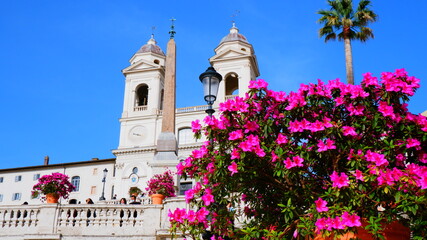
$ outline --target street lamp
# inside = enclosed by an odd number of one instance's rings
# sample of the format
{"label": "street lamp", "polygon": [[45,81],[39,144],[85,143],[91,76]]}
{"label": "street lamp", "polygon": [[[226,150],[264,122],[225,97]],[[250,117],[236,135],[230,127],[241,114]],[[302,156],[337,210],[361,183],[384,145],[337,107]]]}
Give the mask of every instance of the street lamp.
{"label": "street lamp", "polygon": [[109,171],[105,168],[103,171],[103,178],[102,180],[103,184],[103,188],[101,197],[99,199],[100,201],[104,201],[106,200],[104,196],[105,185],[107,173]]}
{"label": "street lamp", "polygon": [[199,78],[203,85],[204,91],[204,98],[208,105],[208,110],[207,108],[206,112],[209,116],[213,116],[212,115],[215,111],[212,107],[212,106],[216,99],[218,91],[219,85],[222,79],[222,76],[212,67],[208,67],[208,69],[203,73],[199,76]]}

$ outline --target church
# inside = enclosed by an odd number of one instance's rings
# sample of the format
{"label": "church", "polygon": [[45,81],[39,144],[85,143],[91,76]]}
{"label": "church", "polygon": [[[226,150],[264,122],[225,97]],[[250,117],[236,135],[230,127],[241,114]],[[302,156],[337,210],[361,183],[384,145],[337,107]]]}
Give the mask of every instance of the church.
{"label": "church", "polygon": [[[49,164],[49,157],[45,158],[43,165],[38,165],[7,169],[0,169],[0,207],[6,205],[20,205],[26,202],[31,205],[40,204],[40,199],[31,197],[32,186],[37,183],[37,179],[44,175],[58,172],[68,175],[72,183],[76,188],[66,200],[61,199],[61,204],[84,202],[88,197],[97,202],[101,199],[105,202],[113,202],[121,198],[129,198],[129,188],[136,187],[145,191],[147,181],[155,174],[161,173],[168,169],[174,171],[177,164],[191,154],[193,150],[201,146],[203,140],[196,141],[191,130],[191,122],[197,119],[202,120],[206,115],[205,111],[209,106],[191,106],[183,108],[176,108],[175,51],[174,32],[172,27],[166,53],[158,45],[153,35],[132,57],[129,61],[129,66],[122,70],[125,80],[123,109],[120,120],[120,136],[118,148],[112,151],[116,158],[100,159],[94,158],[89,161],[81,161],[56,164]],[[229,33],[222,38],[214,50],[215,54],[209,60],[212,67],[224,78],[220,83],[217,98],[212,108],[217,108],[219,103],[238,95],[243,96],[248,89],[249,82],[260,75],[254,49],[245,37],[233,23]],[[186,190],[192,187],[192,181],[180,181],[177,175],[176,180],[176,187],[178,195],[182,195]]]}

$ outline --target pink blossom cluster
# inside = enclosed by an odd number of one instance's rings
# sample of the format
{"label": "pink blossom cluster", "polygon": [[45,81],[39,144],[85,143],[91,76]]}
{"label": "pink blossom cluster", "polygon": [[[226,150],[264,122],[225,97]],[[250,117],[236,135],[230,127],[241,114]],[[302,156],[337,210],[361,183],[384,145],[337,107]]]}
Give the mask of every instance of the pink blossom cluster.
{"label": "pink blossom cluster", "polygon": [[293,156],[292,159],[288,157],[286,160],[284,160],[285,167],[288,169],[290,169],[294,167],[303,167],[304,165],[303,166],[304,159],[302,157],[298,156]]}
{"label": "pink blossom cluster", "polygon": [[393,92],[402,92],[410,96],[412,96],[417,88],[421,87],[420,86],[419,84],[420,80],[412,76],[408,76],[406,71],[404,70],[406,69],[398,69],[393,73],[389,72],[385,72],[381,74],[381,83],[384,84],[386,91]]}
{"label": "pink blossom cluster", "polygon": [[376,171],[377,176],[378,175],[377,179],[378,185],[385,185],[392,186],[398,183],[404,183],[400,188],[407,188],[416,187],[422,189],[427,189],[427,166],[422,166],[412,163],[407,166],[405,170],[402,170],[395,167],[391,169],[381,169]]}
{"label": "pink blossom cluster", "polygon": [[324,130],[327,128],[333,127],[333,124],[330,123],[331,119],[326,117],[321,121],[317,120],[315,122],[311,122],[305,119],[303,119],[300,121],[297,120],[289,122],[289,130],[291,133],[296,132],[303,132],[304,130],[308,130],[312,132],[316,132]]}
{"label": "pink blossom cluster", "polygon": [[75,189],[75,186],[73,185],[69,182],[69,178],[67,175],[59,173],[53,173],[49,175],[44,175],[38,179],[38,183],[33,186],[32,196],[36,197],[40,194],[44,194],[45,195],[51,193],[58,194],[60,198],[61,197],[65,199],[67,199],[69,195],[70,192]]}
{"label": "pink blossom cluster", "polygon": [[146,191],[147,189],[149,195],[156,194],[161,194],[166,196],[167,197],[173,197],[175,196],[174,179],[172,172],[168,170],[163,173],[154,175],[147,183],[147,186]]}
{"label": "pink blossom cluster", "polygon": [[344,212],[341,216],[337,216],[334,218],[329,217],[327,218],[325,217],[317,219],[315,225],[319,231],[322,230],[332,231],[334,229],[341,230],[346,228],[347,227],[359,227],[362,225],[359,216],[355,214],[351,214],[348,212]]}
{"label": "pink blossom cluster", "polygon": [[169,221],[173,224],[177,224],[175,225],[179,226],[182,224],[195,225],[200,225],[204,228],[208,228],[208,221],[207,217],[210,213],[204,206],[197,211],[177,208],[172,212],[170,209],[168,213]]}

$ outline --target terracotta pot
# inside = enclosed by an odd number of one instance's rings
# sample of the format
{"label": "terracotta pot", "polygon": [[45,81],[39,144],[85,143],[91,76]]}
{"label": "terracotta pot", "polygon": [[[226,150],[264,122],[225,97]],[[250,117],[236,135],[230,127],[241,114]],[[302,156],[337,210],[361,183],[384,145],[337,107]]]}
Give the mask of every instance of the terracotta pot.
{"label": "terracotta pot", "polygon": [[55,193],[50,193],[46,194],[46,199],[47,203],[58,203],[59,197],[59,195]]}
{"label": "terracotta pot", "polygon": [[163,199],[165,199],[165,196],[161,194],[152,194],[151,196],[152,200],[152,204],[163,204]]}
{"label": "terracotta pot", "polygon": [[[397,240],[410,239],[410,229],[404,226],[397,221],[395,221],[385,226],[384,230],[384,234],[385,240]],[[357,233],[348,233],[341,237],[340,240],[349,240],[356,237],[359,239],[364,240],[375,240],[372,236],[368,231],[361,227],[357,227]],[[332,240],[333,236],[328,237],[324,238],[320,236],[318,236],[313,239],[316,240]],[[369,225],[365,222],[361,222],[363,226]]]}

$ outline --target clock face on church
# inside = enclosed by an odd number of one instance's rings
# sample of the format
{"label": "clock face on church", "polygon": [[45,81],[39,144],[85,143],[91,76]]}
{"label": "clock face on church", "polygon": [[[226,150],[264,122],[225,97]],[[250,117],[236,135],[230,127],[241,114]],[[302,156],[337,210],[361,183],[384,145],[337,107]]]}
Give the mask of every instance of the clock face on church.
{"label": "clock face on church", "polygon": [[145,138],[146,134],[146,130],[144,126],[141,126],[140,125],[133,127],[129,132],[129,138],[132,142],[137,143],[139,143]]}

